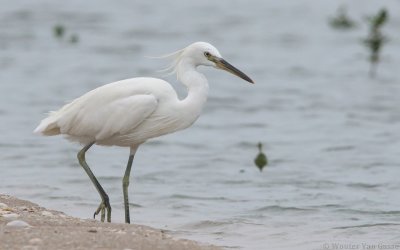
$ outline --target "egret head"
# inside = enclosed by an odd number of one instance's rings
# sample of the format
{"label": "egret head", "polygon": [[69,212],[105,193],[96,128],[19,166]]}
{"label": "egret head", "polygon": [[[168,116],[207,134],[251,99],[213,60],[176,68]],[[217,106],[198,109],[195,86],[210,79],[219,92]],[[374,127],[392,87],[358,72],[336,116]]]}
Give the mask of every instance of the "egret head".
{"label": "egret head", "polygon": [[210,66],[227,71],[251,83],[254,83],[252,79],[235,67],[222,58],[222,57],[218,50],[212,45],[208,43],[204,42],[197,42],[190,45],[182,50],[182,54],[181,56],[186,58],[190,60],[197,66],[202,65],[206,66]]}

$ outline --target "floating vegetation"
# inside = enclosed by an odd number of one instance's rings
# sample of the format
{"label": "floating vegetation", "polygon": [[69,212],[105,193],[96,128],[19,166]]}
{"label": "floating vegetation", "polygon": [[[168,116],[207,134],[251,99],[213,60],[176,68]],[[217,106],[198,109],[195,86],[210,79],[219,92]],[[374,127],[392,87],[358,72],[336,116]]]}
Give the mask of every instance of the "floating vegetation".
{"label": "floating vegetation", "polygon": [[53,27],[53,33],[54,37],[55,37],[60,40],[67,39],[68,42],[72,44],[75,44],[79,42],[79,37],[78,35],[74,33],[68,36],[70,37],[66,38],[66,30],[65,26],[58,24]]}
{"label": "floating vegetation", "polygon": [[262,171],[264,167],[268,164],[268,160],[265,154],[263,153],[262,148],[263,146],[261,142],[259,142],[258,145],[259,152],[254,161],[255,165],[259,168],[260,172]]}
{"label": "floating vegetation", "polygon": [[353,20],[351,20],[347,14],[346,9],[344,6],[340,6],[337,11],[337,15],[329,20],[329,24],[332,25],[330,26],[336,29],[343,29],[341,30],[355,28],[356,24]]}
{"label": "floating vegetation", "polygon": [[79,38],[77,34],[72,34],[69,39],[69,42],[72,43],[78,43],[79,42]]}
{"label": "floating vegetation", "polygon": [[370,66],[370,70],[369,73],[371,78],[375,77],[378,63],[379,63],[380,57],[380,52],[385,39],[380,33],[381,32],[376,32],[378,33],[371,34],[368,38],[364,40],[365,45],[367,46],[370,52],[370,58],[369,56]]}
{"label": "floating vegetation", "polygon": [[376,16],[368,17],[367,19],[370,24],[370,32],[367,38],[363,40],[364,45],[369,49],[370,53],[369,62],[370,60],[370,77],[375,77],[378,64],[380,60],[380,53],[382,49],[383,45],[387,40],[381,31],[382,26],[387,22],[388,18],[388,14],[386,9],[381,9]]}
{"label": "floating vegetation", "polygon": [[62,39],[65,33],[65,27],[61,25],[57,25],[53,27],[53,35],[57,38]]}
{"label": "floating vegetation", "polygon": [[367,19],[370,23],[372,32],[373,31],[378,31],[382,26],[382,25],[386,23],[388,19],[388,14],[386,10],[387,9],[381,9],[376,16],[367,17]]}

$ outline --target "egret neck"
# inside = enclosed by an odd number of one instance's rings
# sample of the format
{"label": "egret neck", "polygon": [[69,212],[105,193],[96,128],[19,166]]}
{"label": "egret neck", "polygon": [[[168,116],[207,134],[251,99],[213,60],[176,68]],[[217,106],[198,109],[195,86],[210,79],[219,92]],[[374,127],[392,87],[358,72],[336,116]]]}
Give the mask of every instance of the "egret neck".
{"label": "egret neck", "polygon": [[188,93],[185,99],[180,102],[181,104],[182,112],[185,113],[186,117],[190,115],[193,119],[190,124],[194,122],[197,119],[201,112],[205,103],[206,103],[209,89],[208,82],[205,76],[201,73],[197,71],[197,66],[193,61],[188,58],[182,58],[180,62],[176,65],[177,78],[180,82],[186,86]]}

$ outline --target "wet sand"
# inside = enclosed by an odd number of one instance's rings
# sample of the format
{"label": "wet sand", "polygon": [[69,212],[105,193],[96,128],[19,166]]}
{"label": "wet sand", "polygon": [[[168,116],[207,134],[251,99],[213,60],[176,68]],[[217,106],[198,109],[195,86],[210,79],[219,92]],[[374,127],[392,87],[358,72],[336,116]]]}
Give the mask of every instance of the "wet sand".
{"label": "wet sand", "polygon": [[179,250],[220,250],[220,247],[203,245],[193,241],[173,238],[163,231],[145,226],[131,224],[131,225],[115,223],[102,223],[95,220],[74,218],[58,211],[51,210],[41,207],[36,204],[7,195],[0,194],[0,249],[48,250],[53,249],[117,249],[126,250],[130,249],[155,250],[166,250],[170,249]]}

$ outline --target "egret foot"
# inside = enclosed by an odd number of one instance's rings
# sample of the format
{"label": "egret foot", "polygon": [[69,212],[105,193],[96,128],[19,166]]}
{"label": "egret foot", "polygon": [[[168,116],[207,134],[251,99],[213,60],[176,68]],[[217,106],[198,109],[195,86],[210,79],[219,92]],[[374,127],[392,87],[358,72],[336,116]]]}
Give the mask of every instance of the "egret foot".
{"label": "egret foot", "polygon": [[104,222],[105,220],[105,216],[107,213],[107,222],[111,222],[111,207],[108,199],[106,199],[102,201],[97,209],[94,213],[93,217],[95,220],[96,214],[97,216],[100,212],[101,214],[101,222]]}

